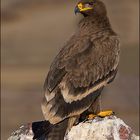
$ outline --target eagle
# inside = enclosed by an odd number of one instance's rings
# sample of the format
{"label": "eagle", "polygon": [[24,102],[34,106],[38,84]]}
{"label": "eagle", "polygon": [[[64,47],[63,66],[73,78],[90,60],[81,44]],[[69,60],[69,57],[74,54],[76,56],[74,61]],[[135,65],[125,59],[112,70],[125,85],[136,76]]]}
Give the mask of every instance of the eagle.
{"label": "eagle", "polygon": [[[103,88],[113,81],[116,75],[118,69],[120,49],[120,40],[117,34],[113,30],[110,23],[109,19],[107,16],[107,11],[105,6],[103,2],[99,0],[80,0],[77,4],[75,8],[75,13],[78,13],[82,15],[82,19],[79,21],[77,30],[64,45],[58,54],[53,61],[50,67],[44,86],[44,95],[43,100],[41,106],[43,114],[45,118],[45,125],[42,125],[45,133],[45,139],[50,140],[63,140],[65,135],[70,129],[74,125],[81,119],[85,118],[86,115],[91,113],[96,114],[100,112],[100,99],[99,101]],[[38,136],[33,137],[37,138]]]}

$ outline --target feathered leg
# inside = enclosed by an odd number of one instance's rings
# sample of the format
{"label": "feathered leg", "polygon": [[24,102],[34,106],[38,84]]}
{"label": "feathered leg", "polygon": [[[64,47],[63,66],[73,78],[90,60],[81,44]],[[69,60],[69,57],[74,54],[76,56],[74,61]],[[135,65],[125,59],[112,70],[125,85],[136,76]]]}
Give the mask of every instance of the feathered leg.
{"label": "feathered leg", "polygon": [[[99,117],[104,117],[109,116],[114,114],[115,113],[111,110],[103,111],[101,107],[101,93],[100,96],[97,97],[97,98],[92,104],[88,110],[84,112],[81,116],[83,117],[84,115],[84,119],[88,119],[93,119],[98,116]],[[101,88],[100,93],[102,90]],[[81,120],[82,122],[83,120],[83,119]]]}
{"label": "feathered leg", "polygon": [[90,112],[96,115],[97,114],[101,111],[101,95],[96,99],[95,103],[94,101],[93,103],[89,109],[88,108],[88,112]]}
{"label": "feathered leg", "polygon": [[81,122],[87,119],[88,117],[88,115],[93,114],[97,115],[101,110],[101,99],[100,95],[101,97],[101,93],[103,89],[103,88],[100,89],[92,94],[96,94],[97,91],[99,95],[100,96],[96,96],[98,97],[94,100],[93,101],[93,102],[89,108],[89,109],[84,112],[80,115],[79,122]]}

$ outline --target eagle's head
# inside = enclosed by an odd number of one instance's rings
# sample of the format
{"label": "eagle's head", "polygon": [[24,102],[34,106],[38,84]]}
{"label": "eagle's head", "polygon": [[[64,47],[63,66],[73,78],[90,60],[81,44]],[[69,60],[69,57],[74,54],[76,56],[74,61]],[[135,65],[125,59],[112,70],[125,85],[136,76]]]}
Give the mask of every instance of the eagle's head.
{"label": "eagle's head", "polygon": [[85,16],[91,16],[93,15],[102,16],[100,15],[105,16],[107,14],[105,5],[104,4],[104,3],[99,0],[80,0],[76,6],[75,8],[75,12],[76,14],[79,13],[83,14]]}

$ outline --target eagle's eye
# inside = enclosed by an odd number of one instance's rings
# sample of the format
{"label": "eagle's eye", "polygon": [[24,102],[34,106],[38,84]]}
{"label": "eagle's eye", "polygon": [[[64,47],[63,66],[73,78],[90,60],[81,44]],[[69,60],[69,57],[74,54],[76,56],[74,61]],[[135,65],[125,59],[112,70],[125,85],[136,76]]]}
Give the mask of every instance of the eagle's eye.
{"label": "eagle's eye", "polygon": [[93,4],[94,3],[87,3],[83,6],[86,8],[92,8]]}
{"label": "eagle's eye", "polygon": [[83,6],[86,8],[92,7],[93,4],[91,3],[87,3]]}
{"label": "eagle's eye", "polygon": [[94,4],[94,2],[90,2],[87,4],[92,5]]}

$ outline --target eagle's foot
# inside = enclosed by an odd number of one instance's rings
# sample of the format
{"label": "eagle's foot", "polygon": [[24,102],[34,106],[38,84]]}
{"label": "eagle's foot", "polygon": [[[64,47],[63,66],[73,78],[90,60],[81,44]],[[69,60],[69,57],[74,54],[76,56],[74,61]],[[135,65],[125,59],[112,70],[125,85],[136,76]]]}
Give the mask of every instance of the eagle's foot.
{"label": "eagle's foot", "polygon": [[89,114],[87,117],[88,120],[92,120],[96,117],[98,116],[94,114]]}
{"label": "eagle's foot", "polygon": [[103,117],[114,115],[114,112],[111,110],[107,111],[102,111],[96,115],[99,117],[105,118]]}
{"label": "eagle's foot", "polygon": [[96,115],[94,114],[89,114],[87,117],[88,120],[92,120],[96,117],[98,117],[105,118],[103,117],[114,115],[114,112],[110,110],[111,111],[102,111]]}

